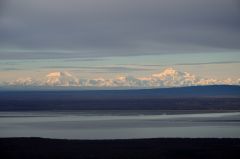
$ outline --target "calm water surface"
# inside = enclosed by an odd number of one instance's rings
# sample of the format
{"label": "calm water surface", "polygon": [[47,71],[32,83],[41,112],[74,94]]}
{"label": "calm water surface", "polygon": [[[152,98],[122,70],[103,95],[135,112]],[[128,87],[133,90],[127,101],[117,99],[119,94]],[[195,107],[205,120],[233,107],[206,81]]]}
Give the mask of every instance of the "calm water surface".
{"label": "calm water surface", "polygon": [[112,139],[135,138],[175,137],[235,137],[240,138],[240,112],[211,112],[177,111],[170,111],[166,112],[162,111],[128,111],[123,111],[60,111],[62,112],[57,111],[19,112],[0,112],[0,137],[38,137],[57,138],[80,139]]}

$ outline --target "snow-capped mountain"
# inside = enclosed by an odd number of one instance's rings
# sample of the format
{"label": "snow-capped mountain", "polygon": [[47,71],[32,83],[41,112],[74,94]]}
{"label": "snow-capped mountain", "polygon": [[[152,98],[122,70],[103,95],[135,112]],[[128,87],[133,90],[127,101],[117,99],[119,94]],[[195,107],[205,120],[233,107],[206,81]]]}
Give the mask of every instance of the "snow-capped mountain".
{"label": "snow-capped mountain", "polygon": [[34,80],[34,79],[30,77],[25,77],[27,78],[20,78],[10,82],[4,82],[4,85],[9,85],[12,86],[10,85],[17,86],[30,86],[39,85],[40,83],[39,82]]}
{"label": "snow-capped mountain", "polygon": [[189,73],[185,72],[181,72],[176,70],[172,68],[167,68],[162,72],[157,74],[153,74],[150,80],[151,82],[152,80],[153,85],[158,84],[162,85],[166,87],[171,86],[186,86],[195,85],[199,80],[199,78]]}
{"label": "snow-capped mountain", "polygon": [[67,72],[54,72],[47,74],[45,79],[44,80],[43,84],[45,85],[54,86],[77,86],[79,85],[79,81],[78,78],[77,78],[71,74]]}
{"label": "snow-capped mountain", "polygon": [[66,87],[70,86],[75,87],[127,87],[142,88],[147,87],[145,88],[164,87],[176,87],[185,86],[208,85],[222,84],[231,85],[239,85],[240,80],[234,81],[230,79],[222,80],[203,78],[194,75],[187,72],[181,72],[172,68],[168,68],[159,73],[153,74],[150,76],[142,77],[124,76],[118,77],[111,79],[100,78],[92,79],[80,79],[68,72],[52,72],[48,74],[43,78],[38,80],[30,77],[18,79],[12,82],[7,83],[7,85],[22,86],[62,86]]}

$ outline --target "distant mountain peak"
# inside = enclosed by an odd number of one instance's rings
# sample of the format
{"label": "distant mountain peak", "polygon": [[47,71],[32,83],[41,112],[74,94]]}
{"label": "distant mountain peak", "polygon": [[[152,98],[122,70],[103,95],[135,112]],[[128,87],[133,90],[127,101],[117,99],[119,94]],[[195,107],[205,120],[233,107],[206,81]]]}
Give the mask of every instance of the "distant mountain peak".
{"label": "distant mountain peak", "polygon": [[152,77],[160,78],[171,77],[182,76],[186,74],[190,74],[189,73],[181,72],[171,67],[169,68],[167,68],[162,71],[163,72],[157,73],[152,75]]}
{"label": "distant mountain peak", "polygon": [[50,78],[54,77],[53,78],[64,76],[73,76],[68,72],[50,72],[52,73],[48,73],[46,76],[46,77]]}
{"label": "distant mountain peak", "polygon": [[168,75],[176,74],[178,71],[175,69],[171,67],[167,68],[162,71],[162,74],[170,74]]}
{"label": "distant mountain peak", "polygon": [[52,72],[46,75],[46,77],[45,82],[44,80],[45,85],[58,86],[77,86],[79,82],[78,79],[68,72]]}

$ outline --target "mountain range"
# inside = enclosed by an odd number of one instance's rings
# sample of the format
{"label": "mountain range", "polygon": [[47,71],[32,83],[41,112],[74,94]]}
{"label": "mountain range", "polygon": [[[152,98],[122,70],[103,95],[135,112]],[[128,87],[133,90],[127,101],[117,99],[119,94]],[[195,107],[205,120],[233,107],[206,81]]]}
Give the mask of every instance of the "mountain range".
{"label": "mountain range", "polygon": [[240,79],[236,80],[228,79],[224,80],[220,80],[211,78],[205,78],[199,77],[187,72],[182,72],[172,68],[168,68],[159,73],[153,74],[150,76],[142,77],[124,76],[118,77],[111,79],[100,78],[92,79],[81,79],[72,74],[68,72],[52,72],[48,73],[45,77],[38,79],[31,77],[17,79],[13,81],[9,82],[4,82],[3,85],[6,86],[27,86],[48,87],[84,87],[107,88],[122,88],[120,87],[129,88],[156,88],[179,87],[189,86],[206,85],[240,85]]}

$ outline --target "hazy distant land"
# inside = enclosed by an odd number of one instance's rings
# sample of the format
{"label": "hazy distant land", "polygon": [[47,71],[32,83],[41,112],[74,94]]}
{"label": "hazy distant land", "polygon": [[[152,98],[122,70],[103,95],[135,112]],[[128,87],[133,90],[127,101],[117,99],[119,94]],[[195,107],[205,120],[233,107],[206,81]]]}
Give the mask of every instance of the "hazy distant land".
{"label": "hazy distant land", "polygon": [[14,111],[37,110],[123,110],[156,110],[154,109],[163,110],[240,110],[240,86],[216,85],[214,86],[199,86],[176,88],[149,89],[135,90],[60,90],[25,90],[4,90],[0,91],[0,111]]}

